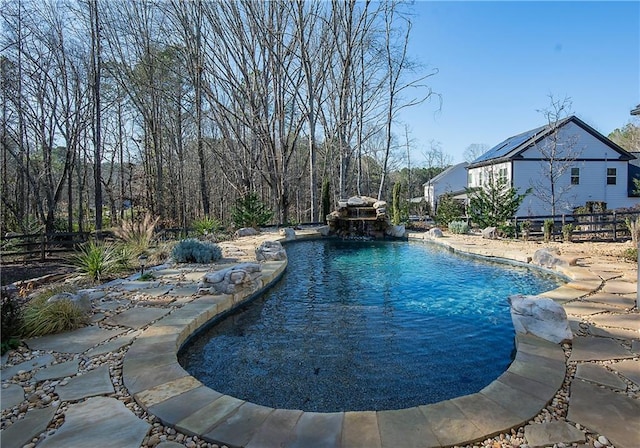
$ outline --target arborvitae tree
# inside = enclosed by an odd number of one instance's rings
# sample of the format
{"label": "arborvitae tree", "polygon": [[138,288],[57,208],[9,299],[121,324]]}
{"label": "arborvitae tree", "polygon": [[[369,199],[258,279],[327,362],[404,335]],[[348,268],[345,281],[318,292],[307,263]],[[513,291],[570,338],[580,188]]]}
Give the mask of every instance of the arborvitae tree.
{"label": "arborvitae tree", "polygon": [[400,182],[396,182],[393,187],[392,194],[392,223],[397,226],[402,220],[402,208],[401,199],[402,185]]}
{"label": "arborvitae tree", "polygon": [[321,193],[322,202],[321,213],[322,221],[326,223],[326,216],[331,212],[330,207],[331,207],[330,200],[330,180],[325,178],[323,181]]}
{"label": "arborvitae tree", "polygon": [[523,194],[518,194],[517,189],[508,186],[507,180],[501,177],[495,178],[491,175],[489,181],[484,187],[467,189],[466,190],[469,200],[469,204],[468,213],[472,221],[481,227],[496,227],[515,216],[516,213],[524,198],[531,192],[531,187]]}

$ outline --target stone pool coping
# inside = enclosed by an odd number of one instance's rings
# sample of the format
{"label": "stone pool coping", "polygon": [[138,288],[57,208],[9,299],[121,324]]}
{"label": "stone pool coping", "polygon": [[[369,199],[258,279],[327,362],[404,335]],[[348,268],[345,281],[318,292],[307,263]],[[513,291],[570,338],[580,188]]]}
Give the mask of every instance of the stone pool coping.
{"label": "stone pool coping", "polygon": [[[516,338],[516,358],[504,374],[479,392],[433,404],[397,410],[321,413],[269,408],[222,394],[205,386],[185,371],[178,363],[177,352],[187,339],[213,319],[250,300],[279,279],[286,267],[286,261],[264,263],[259,284],[255,289],[242,291],[233,295],[208,295],[199,297],[151,325],[135,340],[125,356],[123,364],[123,382],[138,404],[165,424],[209,442],[235,446],[258,447],[376,447],[409,446],[440,447],[473,443],[526,424],[550,402],[564,381],[566,370],[565,353],[560,346],[530,335],[518,334]],[[557,270],[572,280],[565,285],[543,294],[562,303],[600,288],[602,280],[584,268],[568,265]],[[530,261],[514,254],[494,253],[488,248],[438,241],[455,251],[490,257]]]}

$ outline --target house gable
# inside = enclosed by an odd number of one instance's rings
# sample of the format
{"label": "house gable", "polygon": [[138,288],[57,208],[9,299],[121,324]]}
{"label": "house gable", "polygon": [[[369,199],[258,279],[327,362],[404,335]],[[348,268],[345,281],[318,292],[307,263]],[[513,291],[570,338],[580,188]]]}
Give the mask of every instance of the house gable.
{"label": "house gable", "polygon": [[[469,169],[481,166],[491,165],[507,161],[527,158],[532,159],[541,159],[542,155],[535,153],[536,145],[540,145],[551,134],[553,130],[548,124],[508,138],[485,153],[469,165]],[[578,143],[584,145],[587,141],[590,147],[596,147],[595,141],[599,142],[607,147],[607,152],[603,153],[600,149],[600,159],[619,160],[631,160],[635,157],[575,116],[571,116],[561,121],[558,125],[560,136],[569,137],[573,134],[578,135],[580,139]],[[596,156],[591,156],[590,160],[595,160]]]}

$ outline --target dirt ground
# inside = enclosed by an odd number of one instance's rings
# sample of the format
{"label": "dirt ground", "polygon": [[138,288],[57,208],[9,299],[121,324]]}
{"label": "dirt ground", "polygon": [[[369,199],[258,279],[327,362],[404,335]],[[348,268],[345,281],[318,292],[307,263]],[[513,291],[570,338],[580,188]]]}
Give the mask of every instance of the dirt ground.
{"label": "dirt ground", "polygon": [[70,274],[76,270],[72,267],[68,266],[59,260],[46,262],[34,261],[4,263],[0,264],[0,284],[3,286],[19,281],[37,278],[52,274]]}

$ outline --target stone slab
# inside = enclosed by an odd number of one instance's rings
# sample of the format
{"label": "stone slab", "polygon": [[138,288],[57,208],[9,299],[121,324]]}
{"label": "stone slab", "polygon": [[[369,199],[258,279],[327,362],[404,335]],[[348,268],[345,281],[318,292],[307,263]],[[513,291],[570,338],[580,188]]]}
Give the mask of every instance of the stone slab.
{"label": "stone slab", "polygon": [[187,297],[194,296],[197,292],[199,288],[197,284],[190,285],[174,286],[167,294],[174,297]]}
{"label": "stone slab", "polygon": [[82,353],[96,345],[113,337],[124,332],[124,330],[118,329],[104,329],[95,325],[91,325],[71,332],[45,336],[37,338],[28,339],[24,341],[30,349],[41,350],[58,352],[63,353]]}
{"label": "stone slab", "polygon": [[117,399],[104,397],[95,397],[78,404],[71,404],[65,413],[65,420],[63,424],[52,436],[48,437],[38,446],[42,448],[70,447],[79,448],[111,447],[128,448],[139,448],[151,427],[151,425],[136,416],[121,402]]}
{"label": "stone slab", "polygon": [[256,432],[246,446],[248,448],[282,447],[287,446],[289,442],[293,437],[293,429],[304,412],[298,410],[276,409],[267,418],[261,426]]}
{"label": "stone slab", "polygon": [[620,390],[626,390],[626,383],[615,374],[611,372],[601,365],[589,363],[582,363],[577,366],[575,377],[578,378],[609,387]]}
{"label": "stone slab", "polygon": [[605,283],[601,291],[606,293],[623,294],[628,294],[635,293],[637,288],[635,283],[630,282],[621,280],[610,280]]}
{"label": "stone slab", "polygon": [[610,360],[615,359],[632,358],[633,354],[616,341],[612,339],[599,337],[575,337],[573,341],[572,350],[570,361]]}
{"label": "stone slab", "polygon": [[640,386],[640,360],[626,360],[610,365],[613,369],[621,374],[631,381]]}
{"label": "stone slab", "polygon": [[126,291],[137,292],[144,292],[145,289],[156,288],[161,284],[157,281],[144,281],[132,280],[130,281],[125,281],[118,285],[118,289]]}
{"label": "stone slab", "polygon": [[548,402],[551,400],[557,391],[558,389],[548,384],[538,382],[507,371],[498,378],[498,381],[512,388],[526,393],[541,401]]}
{"label": "stone slab", "polygon": [[113,299],[107,298],[98,302],[94,302],[93,307],[103,311],[113,311],[119,308],[124,307],[130,305],[131,301],[127,299]]}
{"label": "stone slab", "polygon": [[539,398],[534,397],[521,390],[513,388],[499,381],[494,381],[479,392],[488,398],[522,419],[522,421],[528,421],[537,415],[546,405],[547,401]]}
{"label": "stone slab", "polygon": [[432,431],[424,414],[418,407],[399,410],[382,411],[378,412],[378,423],[380,430],[382,445],[383,448],[394,448],[398,447],[411,448],[438,447],[440,444],[436,436]]}
{"label": "stone slab", "polygon": [[136,307],[128,309],[109,318],[106,318],[104,322],[110,325],[122,326],[134,329],[139,329],[146,326],[156,320],[169,313],[170,309],[143,307]]}
{"label": "stone slab", "polygon": [[245,402],[231,415],[222,422],[214,427],[214,429],[202,435],[203,440],[234,446],[245,446],[274,409],[247,402]]}
{"label": "stone slab", "polygon": [[172,286],[168,285],[160,285],[160,286],[149,288],[142,291],[141,292],[148,296],[153,297],[159,297],[164,295],[168,293],[172,288]]}
{"label": "stone slab", "polygon": [[114,387],[111,381],[108,366],[101,366],[96,369],[73,378],[64,386],[59,385],[55,387],[55,391],[59,396],[62,401],[72,401],[94,396],[111,394],[115,392]]}
{"label": "stone slab", "polygon": [[617,448],[637,448],[640,440],[640,425],[629,423],[638,421],[640,413],[640,401],[628,397],[610,390],[601,388],[596,385],[579,380],[574,380],[571,385],[569,407],[567,419],[580,424],[606,437]]}
{"label": "stone slab", "polygon": [[451,400],[462,412],[467,418],[469,422],[479,428],[480,432],[476,438],[466,440],[470,442],[481,439],[485,436],[489,436],[504,432],[514,427],[519,426],[523,420],[495,402],[489,399],[483,394],[476,393]]}
{"label": "stone slab", "polygon": [[174,396],[164,401],[158,403],[148,408],[148,411],[159,418],[164,424],[173,425],[184,419],[220,398],[223,395],[205,386],[201,386],[183,393]]}
{"label": "stone slab", "polygon": [[195,378],[187,375],[168,382],[153,387],[135,394],[135,398],[142,406],[147,407],[160,403],[168,399],[199,387],[203,385]]}
{"label": "stone slab", "polygon": [[40,356],[13,366],[7,366],[0,370],[0,376],[3,381],[7,380],[17,374],[21,371],[29,372],[35,369],[55,362],[55,357],[49,353],[44,355]]}
{"label": "stone slab", "polygon": [[89,350],[86,355],[90,357],[99,356],[109,353],[116,352],[133,341],[137,337],[141,334],[141,331],[136,331],[131,333],[122,335],[117,337],[112,340],[105,343],[97,346]]}
{"label": "stone slab", "polygon": [[3,384],[0,390],[0,401],[1,409],[9,409],[14,407],[21,403],[25,400],[24,388],[17,384],[9,383],[11,384]]}
{"label": "stone slab", "polygon": [[587,316],[601,313],[605,311],[619,311],[621,307],[614,305],[589,301],[582,301],[578,300],[580,301],[576,301],[565,303],[563,306],[568,315],[581,316]]}
{"label": "stone slab", "polygon": [[634,330],[640,339],[640,314],[636,313],[631,313],[629,314],[610,314],[594,316],[589,319],[594,322],[598,326],[613,327]]}
{"label": "stone slab", "polygon": [[188,376],[188,374],[178,363],[175,357],[175,353],[166,353],[147,358],[136,359],[132,360],[126,357],[123,367],[123,381],[130,393],[134,394],[183,377]]}
{"label": "stone slab", "polygon": [[1,448],[21,448],[30,442],[35,437],[44,432],[56,413],[58,407],[51,406],[43,408],[29,410],[22,419],[18,420],[10,426],[0,432]]}
{"label": "stone slab", "polygon": [[581,299],[588,302],[594,302],[601,303],[621,308],[629,309],[634,307],[635,303],[635,298],[630,297],[623,295],[614,294],[608,293],[599,292],[597,293]]}
{"label": "stone slab", "polygon": [[344,413],[326,413],[304,412],[300,417],[292,432],[293,438],[287,445],[288,448],[339,448],[341,444]]}
{"label": "stone slab", "polygon": [[419,408],[426,418],[429,426],[435,435],[440,445],[446,446],[453,445],[460,445],[470,441],[475,440],[484,435],[480,429],[474,425],[452,400],[445,401],[425,406],[420,406]]}
{"label": "stone slab", "polygon": [[559,303],[567,302],[582,297],[587,294],[587,292],[575,289],[565,285],[555,289],[538,295],[540,296],[550,298]]}
{"label": "stone slab", "polygon": [[597,337],[618,339],[625,340],[631,340],[638,339],[638,334],[635,330],[631,330],[618,328],[603,328],[589,325],[587,330],[589,334]]}
{"label": "stone slab", "polygon": [[544,448],[548,446],[555,446],[562,443],[566,445],[577,443],[583,443],[587,440],[584,432],[579,430],[575,427],[566,422],[560,421],[546,423],[527,425],[524,429],[524,434],[530,448]]}
{"label": "stone slab", "polygon": [[346,412],[344,415],[344,420],[342,432],[342,446],[356,448],[381,448],[381,441],[376,412],[372,411],[363,411],[361,412]]}
{"label": "stone slab", "polygon": [[200,435],[206,433],[222,420],[237,410],[244,402],[233,397],[224,395],[213,402],[190,415],[180,421],[175,425],[177,429],[191,435]]}
{"label": "stone slab", "polygon": [[63,378],[73,376],[77,374],[80,362],[79,360],[71,360],[63,363],[55,364],[39,370],[34,376],[36,381],[41,381],[53,379]]}

